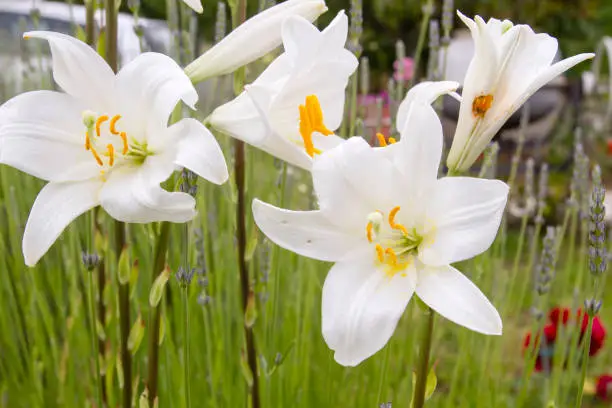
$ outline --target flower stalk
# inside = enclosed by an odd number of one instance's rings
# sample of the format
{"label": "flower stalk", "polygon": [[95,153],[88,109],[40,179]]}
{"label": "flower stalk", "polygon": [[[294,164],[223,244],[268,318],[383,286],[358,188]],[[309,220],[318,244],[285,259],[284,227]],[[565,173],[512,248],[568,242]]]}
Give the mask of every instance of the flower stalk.
{"label": "flower stalk", "polygon": [[415,385],[413,403],[413,408],[423,408],[425,401],[427,379],[429,372],[429,364],[432,342],[435,317],[435,313],[431,308],[427,307],[427,316],[423,328],[419,353],[419,357],[416,376],[416,381]]}

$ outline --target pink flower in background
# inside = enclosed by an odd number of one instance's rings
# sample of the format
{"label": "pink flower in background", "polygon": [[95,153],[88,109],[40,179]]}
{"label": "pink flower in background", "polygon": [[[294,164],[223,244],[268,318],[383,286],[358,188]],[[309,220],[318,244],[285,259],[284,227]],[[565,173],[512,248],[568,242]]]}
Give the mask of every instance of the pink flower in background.
{"label": "pink flower in background", "polygon": [[397,82],[401,79],[404,81],[408,81],[412,79],[414,72],[414,63],[412,58],[406,57],[402,59],[403,65],[403,72],[400,72],[401,64],[400,66],[400,61],[396,60],[393,65],[394,69],[394,78]]}

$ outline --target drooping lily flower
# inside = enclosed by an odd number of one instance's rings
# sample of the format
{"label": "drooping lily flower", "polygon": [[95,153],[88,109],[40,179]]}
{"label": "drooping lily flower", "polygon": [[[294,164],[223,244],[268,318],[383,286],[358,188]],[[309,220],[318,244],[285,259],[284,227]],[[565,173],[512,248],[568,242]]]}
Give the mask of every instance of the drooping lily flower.
{"label": "drooping lily flower", "polygon": [[531,95],[557,76],[581,62],[595,55],[591,53],[580,54],[552,64],[558,48],[557,40],[547,34],[537,34],[527,25],[515,25],[507,20],[502,21],[492,18],[487,23],[478,15],[473,21],[459,12],[457,13],[470,30],[475,44],[475,53],[467,71],[463,86],[462,97],[457,127],[447,161],[449,169],[459,172],[469,169],[473,163],[511,115],[519,109]]}
{"label": "drooping lily flower", "polygon": [[354,366],[374,354],[387,343],[413,294],[447,319],[481,333],[494,335],[501,334],[502,322],[495,308],[472,282],[450,264],[476,256],[486,250],[495,238],[507,198],[508,186],[501,181],[461,177],[436,179],[442,152],[442,126],[432,106],[415,100],[407,113],[401,140],[392,146],[374,149],[361,138],[352,138],[315,159],[312,170],[313,183],[320,207],[318,211],[289,211],[255,200],[253,204],[254,219],[261,230],[276,244],[304,256],[335,263],[324,282],[322,308],[322,330],[325,341],[335,352],[335,358],[341,365]]}
{"label": "drooping lily flower", "polygon": [[230,73],[270,52],[281,44],[281,28],[284,20],[292,16],[299,16],[311,22],[327,10],[327,6],[323,0],[287,0],[252,17],[232,31],[218,43],[186,67],[185,72],[193,82],[197,83],[209,78]]}
{"label": "drooping lily flower", "polygon": [[195,201],[189,194],[166,191],[159,186],[177,169],[184,167],[219,185],[227,180],[228,172],[220,147],[210,132],[195,119],[184,119],[168,127],[168,117],[181,100],[193,109],[198,96],[189,79],[171,58],[158,53],[146,53],[139,56],[116,74],[92,48],[70,36],[51,32],[29,32],[24,38],[41,38],[49,41],[52,54],[54,79],[65,92],[41,91],[28,92],[15,97],[0,107],[0,162],[50,182],[41,191],[32,208],[24,233],[23,250],[26,264],[33,266],[49,248],[69,223],[86,211],[100,204],[115,219],[126,222],[141,223],[156,221],[186,222],[195,216]]}
{"label": "drooping lily flower", "polygon": [[185,4],[186,4],[191,8],[198,13],[202,13],[203,12],[203,8],[201,2],[201,0],[183,0]]}
{"label": "drooping lily flower", "polygon": [[314,156],[339,144],[344,140],[332,133],[340,126],[343,114],[346,87],[350,76],[357,68],[357,58],[345,48],[348,29],[348,19],[342,10],[329,25],[321,32],[305,19],[298,17],[288,18],[283,25],[283,40],[285,52],[272,62],[264,72],[235,99],[217,108],[209,118],[210,124],[216,129],[252,145],[301,168],[310,169]]}

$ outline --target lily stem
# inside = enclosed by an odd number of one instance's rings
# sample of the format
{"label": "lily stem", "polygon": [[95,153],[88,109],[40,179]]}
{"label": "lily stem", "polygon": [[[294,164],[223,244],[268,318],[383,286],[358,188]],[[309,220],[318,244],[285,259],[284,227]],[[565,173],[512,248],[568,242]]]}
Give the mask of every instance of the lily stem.
{"label": "lily stem", "polygon": [[432,343],[435,313],[432,309],[428,307],[427,320],[423,328],[420,347],[416,378],[416,382],[413,394],[414,395],[412,408],[420,408],[424,407],[426,390],[427,379],[429,372],[429,362]]}
{"label": "lily stem", "polygon": [[421,58],[422,53],[427,35],[429,25],[429,21],[431,17],[433,10],[434,5],[432,0],[426,0],[426,3],[423,7],[423,12],[417,45],[414,56],[414,65],[413,74],[409,81],[408,86],[409,90],[415,82],[418,75],[419,66]]}
{"label": "lily stem", "polygon": [[191,408],[190,387],[190,341],[189,312],[189,291],[190,277],[191,271],[189,263],[189,226],[186,222],[183,227],[184,239],[183,245],[184,257],[183,264],[185,281],[181,283],[182,287],[182,293],[184,320],[183,328],[184,346],[184,377],[186,407]]}
{"label": "lily stem", "polygon": [[[159,344],[161,313],[161,303],[150,309],[150,323],[148,353],[148,375],[147,382],[149,402],[150,406],[154,406],[155,401],[157,397],[158,385],[159,357]],[[165,267],[170,228],[170,222],[162,222],[160,225],[160,232],[155,247],[153,272],[151,282],[154,282],[157,276],[163,271]]]}
{"label": "lily stem", "polygon": [[93,278],[92,276],[96,268],[87,271],[88,277],[89,303],[89,308],[91,328],[91,343],[92,351],[95,361],[96,394],[97,402],[100,407],[104,407],[102,400],[103,384],[100,372],[99,353],[96,340],[97,334],[97,320],[95,310],[95,300]]}
{"label": "lily stem", "polygon": [[[123,371],[124,382],[123,391],[122,406],[125,408],[131,407],[132,394],[131,359],[131,355],[128,346],[128,341],[130,329],[130,295],[129,284],[122,284],[118,282],[120,330],[120,352]],[[115,225],[115,253],[118,261],[120,256],[126,244],[125,229],[125,224],[116,220]]]}

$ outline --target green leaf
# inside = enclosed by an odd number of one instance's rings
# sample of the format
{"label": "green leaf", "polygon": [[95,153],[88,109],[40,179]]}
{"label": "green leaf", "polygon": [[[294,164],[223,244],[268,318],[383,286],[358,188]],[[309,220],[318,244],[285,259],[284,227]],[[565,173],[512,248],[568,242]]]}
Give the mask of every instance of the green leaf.
{"label": "green leaf", "polygon": [[167,283],[170,276],[170,270],[167,268],[158,275],[153,284],[150,293],[149,299],[149,303],[151,307],[157,307],[163,295],[165,287]]}

